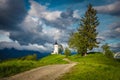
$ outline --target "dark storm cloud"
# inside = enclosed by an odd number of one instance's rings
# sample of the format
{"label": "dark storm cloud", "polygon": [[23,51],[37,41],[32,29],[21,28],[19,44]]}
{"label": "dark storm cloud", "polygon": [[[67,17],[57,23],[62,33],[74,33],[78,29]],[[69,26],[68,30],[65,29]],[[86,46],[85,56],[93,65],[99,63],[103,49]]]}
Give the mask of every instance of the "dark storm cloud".
{"label": "dark storm cloud", "polygon": [[[42,45],[48,50],[52,48],[55,40],[57,40],[62,43],[66,43],[69,36],[68,32],[71,31],[70,26],[76,22],[78,21],[78,17],[79,17],[75,11],[76,10],[67,9],[67,10],[63,12],[64,11],[51,11],[47,10],[47,7],[40,4],[32,0],[30,0],[30,8],[28,12],[27,13],[23,4],[22,0],[17,2],[19,2],[18,6],[21,8],[20,12],[18,13],[17,14],[15,6],[11,5],[10,9],[5,7],[1,8],[2,11],[3,9],[7,12],[7,10],[11,11],[11,9],[15,11],[8,13],[6,13],[6,15],[10,15],[10,18],[2,17],[0,14],[0,17],[5,18],[4,20],[5,22],[5,19],[7,24],[0,23],[3,26],[7,26],[5,27],[0,27],[3,30],[9,30],[10,35],[8,37],[14,42],[10,44],[14,44],[15,41],[17,41],[19,45],[15,46],[16,47],[21,46],[25,48],[24,46],[29,46],[29,44],[33,44]],[[11,2],[4,0],[8,2],[3,4],[9,4],[10,7]],[[18,3],[14,0],[12,0],[12,2],[16,2],[16,4]],[[11,46],[11,47],[15,45],[8,45],[8,47]],[[7,47],[7,43],[5,43],[6,46],[4,47]],[[12,30],[13,28],[18,30]],[[8,22],[11,21],[12,19],[12,22]],[[22,7],[19,6],[21,6],[22,4]],[[25,14],[28,13],[27,15]],[[3,6],[2,4],[1,6]]]}
{"label": "dark storm cloud", "polygon": [[120,42],[117,43],[112,45],[110,45],[110,46],[112,50],[112,51],[116,52],[120,52]]}
{"label": "dark storm cloud", "polygon": [[98,12],[99,13],[108,14],[116,16],[120,16],[120,6],[119,8],[120,4],[120,1],[117,1],[111,4],[100,6],[96,6],[95,8]]}
{"label": "dark storm cloud", "polygon": [[50,25],[51,26],[62,30],[66,30],[73,24],[74,24],[79,21],[79,18],[74,17],[73,14],[74,16],[74,11],[70,9],[65,10],[67,11],[61,13],[60,16],[60,17],[53,21],[49,21],[45,19],[43,19],[43,20],[46,25]]}
{"label": "dark storm cloud", "polygon": [[25,10],[24,0],[0,0],[0,29],[5,30],[10,30],[17,29],[16,25],[19,23],[21,23],[22,19],[23,20],[27,13],[26,8]]}
{"label": "dark storm cloud", "polygon": [[[70,9],[68,9],[64,12],[62,12],[58,15],[58,13],[60,12],[58,11],[57,13],[56,11],[50,12],[46,10],[45,6],[43,6],[33,1],[31,1],[31,8],[29,12],[29,16],[28,14],[26,18],[24,22],[23,20],[23,25],[21,25],[23,29],[23,31],[11,32],[10,38],[14,40],[16,40],[21,44],[28,45],[26,44],[32,43],[32,44],[36,43],[42,45],[46,43],[46,42],[48,43],[52,43],[55,41],[57,34],[59,39],[62,43],[63,42],[67,41],[68,36],[69,34],[67,32],[71,30],[67,29],[73,24],[78,21],[78,18],[74,17],[74,11]],[[34,22],[30,16],[32,15],[33,16],[39,17],[41,24],[40,24],[37,26],[35,22]],[[48,32],[45,32],[43,31],[44,27],[43,25],[50,26],[50,28],[56,30],[60,31],[61,32],[56,33],[55,32],[57,31],[45,30]],[[59,16],[56,19],[55,14]],[[53,20],[51,20],[51,19],[52,16],[52,19],[55,19]],[[64,31],[67,33],[62,32],[63,31]],[[48,15],[43,15],[46,14]],[[47,17],[48,16],[50,17]]]}
{"label": "dark storm cloud", "polygon": [[73,10],[72,10],[68,8],[66,11],[67,12],[62,12],[61,15],[62,18],[66,18],[73,17]]}
{"label": "dark storm cloud", "polygon": [[45,34],[42,32],[37,31],[37,28],[36,30],[35,28],[36,31],[32,30],[34,31],[30,30],[32,31],[25,30],[27,31],[12,31],[10,37],[11,39],[16,40],[21,44],[24,45],[28,45],[29,43],[33,44],[36,43],[42,45],[46,43],[46,42],[53,43],[50,41],[54,41],[52,37],[46,34]]}
{"label": "dark storm cloud", "polygon": [[[22,20],[22,23],[16,26],[21,27],[21,29],[14,31],[10,31],[10,37],[13,41],[17,40],[21,45],[28,45],[29,43],[33,44],[35,43],[43,45],[44,44],[47,42],[51,43],[51,41],[54,41],[52,37],[46,34],[45,35],[43,31],[42,33],[42,24],[38,24],[38,20],[37,23],[32,19],[32,17],[33,16],[37,16],[37,17],[42,15],[38,15],[42,13],[39,12],[43,12],[41,10],[45,11],[44,10],[45,6],[42,6],[36,2],[35,2],[31,0],[30,0],[31,4],[31,6],[30,4],[31,8],[28,12],[28,15],[26,16],[24,20]],[[37,14],[34,14],[34,10],[35,12]],[[33,14],[31,17],[32,11],[33,13]]]}
{"label": "dark storm cloud", "polygon": [[115,22],[117,23],[112,23],[114,24],[110,25],[110,29],[107,31],[106,31],[104,36],[109,39],[115,39],[120,40],[120,22]]}

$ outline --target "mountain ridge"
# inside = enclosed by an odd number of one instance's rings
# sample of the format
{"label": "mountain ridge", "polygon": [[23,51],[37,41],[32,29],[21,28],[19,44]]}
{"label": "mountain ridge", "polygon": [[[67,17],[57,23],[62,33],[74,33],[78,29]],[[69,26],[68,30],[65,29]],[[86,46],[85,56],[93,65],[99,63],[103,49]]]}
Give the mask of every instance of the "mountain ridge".
{"label": "mountain ridge", "polygon": [[37,51],[27,50],[18,50],[14,48],[9,49],[7,48],[3,49],[0,49],[0,60],[4,60],[9,59],[18,58],[29,55],[36,54],[37,55],[37,59],[39,59],[46,56],[50,54],[50,52],[45,52],[45,53]]}

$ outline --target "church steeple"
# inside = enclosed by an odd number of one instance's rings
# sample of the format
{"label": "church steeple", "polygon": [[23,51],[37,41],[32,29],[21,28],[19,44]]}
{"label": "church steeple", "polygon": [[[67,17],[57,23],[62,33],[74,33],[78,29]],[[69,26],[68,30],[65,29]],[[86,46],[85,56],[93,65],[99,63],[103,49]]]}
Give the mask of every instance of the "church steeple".
{"label": "church steeple", "polygon": [[57,43],[57,42],[56,40],[53,46],[54,46],[54,49],[52,53],[50,54],[58,54],[62,52],[63,50],[63,48],[61,44]]}

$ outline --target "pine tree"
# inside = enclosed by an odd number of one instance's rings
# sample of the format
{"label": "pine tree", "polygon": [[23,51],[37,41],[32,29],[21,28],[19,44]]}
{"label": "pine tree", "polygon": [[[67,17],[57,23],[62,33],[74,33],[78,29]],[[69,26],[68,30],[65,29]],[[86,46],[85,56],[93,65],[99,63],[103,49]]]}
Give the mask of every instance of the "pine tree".
{"label": "pine tree", "polygon": [[[77,32],[73,33],[73,36],[72,34],[69,40],[69,44],[71,48],[72,47],[76,49],[77,49],[78,54],[79,53],[82,53],[82,56],[86,55],[86,54],[88,50],[92,50],[94,47],[98,47],[98,43],[99,44],[96,39],[98,33],[96,32],[96,28],[99,24],[98,17],[96,16],[97,12],[92,6],[90,3],[88,6],[87,12],[86,10],[84,17],[81,18],[80,23],[80,27],[79,27]],[[76,36],[78,37],[75,37]]]}

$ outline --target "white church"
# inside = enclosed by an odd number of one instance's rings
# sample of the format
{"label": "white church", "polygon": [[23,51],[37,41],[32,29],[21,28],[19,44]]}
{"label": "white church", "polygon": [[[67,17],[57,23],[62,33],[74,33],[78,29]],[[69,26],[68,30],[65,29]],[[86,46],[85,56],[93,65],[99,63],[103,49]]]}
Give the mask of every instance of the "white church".
{"label": "white church", "polygon": [[57,40],[54,44],[54,49],[52,53],[50,54],[59,54],[63,52],[63,46],[62,45],[57,43]]}

